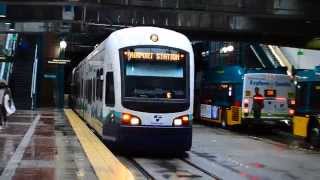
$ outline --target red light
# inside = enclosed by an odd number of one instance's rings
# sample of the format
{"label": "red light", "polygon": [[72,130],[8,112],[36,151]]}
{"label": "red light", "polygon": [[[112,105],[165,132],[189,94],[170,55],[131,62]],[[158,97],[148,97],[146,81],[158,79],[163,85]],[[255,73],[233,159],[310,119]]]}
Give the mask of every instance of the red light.
{"label": "red light", "polygon": [[294,109],[289,109],[289,114],[292,115],[296,112],[295,111]]}
{"label": "red light", "polygon": [[240,107],[241,106],[241,102],[239,101],[235,101],[234,105],[237,107]]}
{"label": "red light", "polygon": [[291,99],[290,102],[291,105],[295,105],[296,103],[295,99]]}
{"label": "red light", "polygon": [[263,97],[254,97],[254,99],[259,100],[263,100],[265,98]]}

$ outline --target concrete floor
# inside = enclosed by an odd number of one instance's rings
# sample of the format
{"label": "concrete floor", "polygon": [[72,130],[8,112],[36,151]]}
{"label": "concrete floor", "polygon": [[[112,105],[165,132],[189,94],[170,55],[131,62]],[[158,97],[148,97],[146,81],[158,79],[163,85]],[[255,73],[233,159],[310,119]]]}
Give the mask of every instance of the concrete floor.
{"label": "concrete floor", "polygon": [[[268,139],[241,134],[219,128],[201,125],[193,125],[193,145],[191,151],[187,153],[186,157],[141,157],[130,157],[137,163],[155,179],[240,179],[263,180],[273,179],[286,180],[300,179],[302,180],[311,179],[316,180],[320,179],[320,152],[313,151],[305,149],[300,149],[292,148],[290,145],[281,143]],[[137,179],[143,179],[139,174]]]}
{"label": "concrete floor", "polygon": [[[169,156],[149,155],[132,155],[128,156],[120,155],[114,152],[120,161],[129,168],[133,175],[138,179],[195,179],[245,179],[260,180],[277,179],[281,180],[304,179],[320,179],[320,152],[295,147],[285,141],[271,140],[270,138],[256,137],[210,126],[195,124],[193,127],[193,145],[191,151],[187,152],[181,156]],[[72,179],[95,180],[97,178],[78,140],[64,115],[63,111],[55,110],[44,110],[40,111],[19,111],[9,118],[8,128],[0,130],[0,179],[8,180],[13,179],[17,180],[24,179],[44,179],[48,180],[61,179],[65,180]],[[274,139],[280,139],[283,137],[279,136]]]}
{"label": "concrete floor", "polygon": [[44,179],[48,180],[61,179],[69,180],[80,179],[97,179],[79,143],[70,126],[66,120],[63,111],[55,110],[48,111],[44,110],[42,111],[19,111],[8,118],[8,126],[4,129],[0,130],[0,179],[3,180],[11,179],[18,180],[22,179],[33,180]]}

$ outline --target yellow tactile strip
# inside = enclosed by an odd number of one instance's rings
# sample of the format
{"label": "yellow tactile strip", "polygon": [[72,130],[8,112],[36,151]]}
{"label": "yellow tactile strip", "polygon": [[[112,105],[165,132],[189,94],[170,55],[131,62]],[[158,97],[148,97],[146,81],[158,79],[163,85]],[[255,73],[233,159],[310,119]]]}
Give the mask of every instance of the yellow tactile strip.
{"label": "yellow tactile strip", "polygon": [[73,111],[69,109],[65,109],[64,111],[83,148],[97,176],[101,180],[133,180],[134,178],[132,174],[112,153],[99,139],[95,134],[90,131],[86,125]]}

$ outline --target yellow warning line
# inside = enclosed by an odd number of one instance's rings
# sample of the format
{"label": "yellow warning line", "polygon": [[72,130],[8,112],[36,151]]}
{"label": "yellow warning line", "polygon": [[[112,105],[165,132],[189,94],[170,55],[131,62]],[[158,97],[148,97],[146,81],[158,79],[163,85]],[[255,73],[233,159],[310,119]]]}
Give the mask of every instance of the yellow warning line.
{"label": "yellow warning line", "polygon": [[65,113],[83,148],[97,176],[101,180],[133,180],[134,178],[132,174],[112,153],[99,139],[96,135],[89,130],[86,125],[73,111],[69,109],[64,109]]}

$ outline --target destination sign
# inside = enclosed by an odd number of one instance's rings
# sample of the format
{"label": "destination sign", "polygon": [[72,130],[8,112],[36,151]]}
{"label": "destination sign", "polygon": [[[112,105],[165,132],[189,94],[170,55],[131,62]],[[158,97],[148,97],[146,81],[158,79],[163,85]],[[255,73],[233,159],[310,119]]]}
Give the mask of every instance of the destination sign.
{"label": "destination sign", "polygon": [[125,51],[124,54],[125,55],[127,60],[150,60],[167,61],[178,61],[183,60],[185,56],[184,54],[176,53],[161,53],[143,52],[131,52]]}

